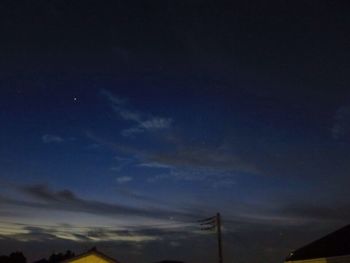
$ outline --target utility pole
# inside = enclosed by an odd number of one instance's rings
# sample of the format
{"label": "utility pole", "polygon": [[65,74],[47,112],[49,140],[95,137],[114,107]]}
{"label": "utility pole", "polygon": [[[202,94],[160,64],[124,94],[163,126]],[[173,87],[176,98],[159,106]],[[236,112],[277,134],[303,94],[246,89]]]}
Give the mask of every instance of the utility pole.
{"label": "utility pole", "polygon": [[221,228],[221,218],[220,213],[217,213],[216,216],[217,235],[218,241],[218,259],[219,259],[218,263],[223,263],[222,245]]}
{"label": "utility pole", "polygon": [[199,222],[201,226],[201,230],[205,230],[203,231],[209,230],[213,230],[216,228],[218,244],[218,263],[223,263],[222,243],[221,230],[221,218],[220,213],[218,213],[215,215],[216,216],[196,221]]}

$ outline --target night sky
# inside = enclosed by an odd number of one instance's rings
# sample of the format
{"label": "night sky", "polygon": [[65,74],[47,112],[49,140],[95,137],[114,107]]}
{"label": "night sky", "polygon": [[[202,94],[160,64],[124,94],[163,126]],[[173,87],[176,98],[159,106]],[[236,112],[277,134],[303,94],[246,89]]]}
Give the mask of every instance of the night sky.
{"label": "night sky", "polygon": [[350,222],[350,63],[350,4],[346,1],[254,1],[226,2],[197,0],[107,1],[30,0],[24,1],[2,0],[0,7],[0,255],[22,250],[30,261],[69,249],[79,253],[93,246],[125,263],[147,263],[168,259],[208,263],[217,262],[216,233],[200,231],[195,221],[221,212],[223,220],[224,263],[282,262],[289,252]]}

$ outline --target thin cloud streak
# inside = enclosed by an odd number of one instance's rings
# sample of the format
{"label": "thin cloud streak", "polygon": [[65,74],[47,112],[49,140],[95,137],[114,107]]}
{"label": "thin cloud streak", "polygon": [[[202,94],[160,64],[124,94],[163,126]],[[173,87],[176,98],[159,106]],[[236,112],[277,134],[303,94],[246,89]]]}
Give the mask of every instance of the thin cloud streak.
{"label": "thin cloud streak", "polygon": [[47,144],[52,143],[61,143],[65,141],[63,138],[57,135],[49,134],[44,134],[42,137],[42,142]]}
{"label": "thin cloud streak", "polygon": [[220,187],[220,181],[234,183],[233,179],[235,175],[240,173],[249,174],[260,175],[261,173],[258,167],[252,162],[246,161],[239,156],[223,150],[219,147],[213,147],[212,149],[200,147],[193,147],[185,146],[182,142],[178,145],[175,145],[176,149],[171,152],[157,151],[141,149],[109,141],[88,131],[87,136],[91,139],[115,151],[119,154],[125,154],[133,157],[133,162],[129,164],[150,169],[164,170],[160,173],[157,173],[153,176],[147,179],[151,183],[163,179],[172,179],[190,181],[200,181],[215,182],[215,187]]}
{"label": "thin cloud streak", "polygon": [[106,97],[109,101],[115,105],[121,105],[125,103],[125,100],[122,99],[113,94],[109,91],[105,89],[101,89],[100,92],[102,95]]}
{"label": "thin cloud streak", "polygon": [[138,133],[148,132],[152,132],[156,131],[170,128],[173,122],[172,118],[165,118],[157,116],[149,116],[149,114],[144,114],[138,111],[134,110],[130,110],[126,105],[125,100],[122,99],[116,96],[107,90],[104,89],[100,91],[102,95],[107,98],[111,105],[110,105],[114,112],[118,114],[123,120],[128,121],[134,122],[135,124],[134,126],[122,130],[121,133],[124,136],[130,136],[134,135]]}
{"label": "thin cloud streak", "polygon": [[24,194],[31,198],[33,201],[14,199],[0,196],[0,201],[3,205],[7,205],[47,210],[54,210],[72,212],[79,212],[112,217],[116,216],[131,217],[138,217],[160,219],[168,219],[171,217],[182,219],[194,218],[195,216],[189,211],[182,212],[177,210],[149,208],[142,208],[131,206],[127,206],[114,203],[107,203],[99,201],[83,199],[79,197],[73,192],[69,190],[54,191],[45,185],[32,185],[30,186],[26,186],[19,188],[20,193]]}
{"label": "thin cloud streak", "polygon": [[88,241],[93,242],[109,241],[130,242],[147,242],[156,240],[160,238],[157,234],[162,232],[163,230],[154,231],[153,233],[140,229],[131,229],[133,230],[101,227],[78,227],[71,225],[34,226],[27,224],[8,223],[5,227],[12,230],[1,235],[4,238],[10,238],[15,240],[28,242],[29,241],[36,241],[45,242],[43,241],[58,239],[69,240],[77,242],[84,242]]}
{"label": "thin cloud streak", "polygon": [[117,183],[122,184],[127,183],[133,180],[133,178],[129,176],[120,176],[122,177],[117,177],[116,179]]}

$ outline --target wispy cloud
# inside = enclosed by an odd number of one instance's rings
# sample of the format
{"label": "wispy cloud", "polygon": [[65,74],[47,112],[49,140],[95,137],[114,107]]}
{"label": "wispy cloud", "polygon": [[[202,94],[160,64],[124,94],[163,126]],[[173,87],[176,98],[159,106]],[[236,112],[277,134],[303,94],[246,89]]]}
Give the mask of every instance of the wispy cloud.
{"label": "wispy cloud", "polygon": [[[136,229],[124,230],[104,228],[90,228],[79,230],[69,225],[64,228],[60,225],[55,225],[51,227],[32,227],[23,225],[21,232],[15,235],[1,236],[0,243],[4,253],[9,253],[19,247],[25,254],[30,256],[34,254],[36,258],[30,258],[30,262],[44,256],[43,251],[64,251],[67,247],[76,252],[88,247],[96,246],[103,251],[116,258],[128,258],[130,262],[138,262],[142,261],[153,262],[159,260],[159,252],[160,248],[163,254],[179,260],[186,259],[195,262],[204,262],[211,254],[213,243],[212,233],[195,233],[183,227],[170,231],[158,229]],[[235,247],[234,254],[240,256],[240,262],[257,262],[256,257],[273,262],[285,257],[296,244],[303,244],[307,240],[321,236],[337,227],[325,227],[317,224],[304,226],[296,225],[278,225],[271,223],[268,228],[258,224],[239,222],[228,223],[224,217],[223,226],[227,257],[232,258],[231,247]],[[269,252],[272,248],[278,254],[271,258]],[[20,240],[35,240],[41,243],[31,242],[23,242]],[[193,244],[196,244],[197,249],[193,249]],[[179,259],[179,249],[182,251]]]}
{"label": "wispy cloud", "polygon": [[122,177],[117,177],[116,180],[119,184],[121,184],[129,182],[133,180],[133,178],[129,176],[120,176]]}
{"label": "wispy cloud", "polygon": [[229,185],[231,186],[236,183],[234,179],[236,174],[228,171],[221,171],[213,169],[203,168],[193,168],[185,167],[187,168],[175,167],[171,167],[168,171],[158,174],[152,176],[148,178],[147,182],[156,182],[162,180],[170,180],[179,181],[177,180],[186,181],[194,181],[206,183],[216,188],[221,187],[226,187]]}
{"label": "wispy cloud", "polygon": [[42,137],[42,142],[45,143],[60,143],[64,142],[64,140],[61,136],[50,134],[44,134]]}
{"label": "wispy cloud", "polygon": [[182,212],[170,210],[152,208],[144,208],[133,206],[128,206],[116,203],[110,203],[99,201],[84,199],[78,196],[73,192],[69,190],[54,191],[45,185],[30,185],[30,186],[19,187],[19,191],[27,196],[26,200],[18,199],[13,199],[0,196],[0,200],[2,204],[40,209],[51,210],[86,213],[105,216],[114,216],[137,217],[165,219],[176,216],[184,218],[185,217],[191,217],[191,212]]}
{"label": "wispy cloud", "polygon": [[156,174],[147,181],[154,182],[160,180],[167,179],[191,181],[201,181],[210,183],[212,186],[217,187],[235,184],[235,176],[242,173],[249,174],[260,174],[259,170],[253,163],[249,162],[230,152],[223,151],[219,148],[208,149],[197,147],[187,147],[183,146],[178,149],[171,152],[162,152],[151,154],[145,158],[144,162],[139,165],[144,167],[168,169],[168,170],[160,174]]}
{"label": "wispy cloud", "polygon": [[122,130],[121,133],[124,136],[130,136],[138,133],[142,133],[147,131],[149,132],[166,129],[170,128],[173,122],[172,118],[167,118],[156,116],[151,115],[146,113],[142,113],[136,110],[132,110],[126,105],[126,100],[120,98],[111,93],[110,91],[104,89],[100,91],[104,97],[108,99],[114,112],[116,112],[122,119],[126,121],[130,121],[134,123],[134,125],[128,128]]}
{"label": "wispy cloud", "polygon": [[101,94],[107,98],[113,105],[121,105],[125,103],[125,100],[122,99],[113,94],[110,91],[103,89],[101,90]]}
{"label": "wispy cloud", "polygon": [[165,129],[170,127],[172,122],[172,119],[168,118],[153,117],[153,118],[140,122],[140,127],[141,127],[147,130],[160,129]]}
{"label": "wispy cloud", "polygon": [[121,117],[125,120],[129,120],[134,121],[138,123],[142,122],[141,118],[140,113],[133,111],[135,112],[128,110],[124,110],[117,108],[113,107],[113,108],[116,112],[120,114],[120,118]]}
{"label": "wispy cloud", "polygon": [[2,238],[8,237],[20,241],[45,241],[57,239],[68,240],[80,242],[85,242],[89,241],[94,242],[118,241],[129,242],[147,242],[156,240],[161,238],[155,233],[145,233],[145,231],[134,229],[127,230],[122,228],[104,227],[95,227],[91,226],[83,227],[79,227],[68,224],[61,225],[63,224],[48,226],[33,226],[29,224],[7,223],[6,226],[13,230],[10,232],[2,233]]}
{"label": "wispy cloud", "polygon": [[[169,151],[140,149],[134,147],[112,142],[91,133],[86,133],[89,138],[102,144],[121,154],[132,156],[132,163],[127,164],[145,168],[162,170],[147,179],[150,183],[166,179],[171,179],[189,181],[201,181],[208,182],[217,188],[225,183],[236,184],[234,179],[237,174],[252,174],[256,175],[262,173],[259,166],[254,163],[235,154],[222,147],[211,147],[189,146],[182,142],[171,143]],[[119,165],[116,170],[120,171]],[[221,185],[220,181],[224,182]]]}
{"label": "wispy cloud", "polygon": [[[170,255],[176,255],[179,246],[192,253],[191,246],[195,242],[199,247],[208,245],[207,249],[211,247],[212,234],[197,231],[199,226],[182,222],[178,224],[160,224],[149,225],[145,224],[129,225],[105,223],[100,226],[49,223],[38,226],[25,223],[21,224],[10,223],[8,228],[13,230],[0,233],[0,241],[2,245],[17,241],[16,245],[31,251],[32,247],[25,247],[32,242],[41,242],[39,247],[42,251],[49,243],[54,248],[58,247],[58,242],[75,250],[74,243],[78,246],[94,244],[103,249],[108,246],[114,249],[120,245],[127,246],[140,246],[143,253],[157,253],[149,251],[157,251],[161,248],[170,249],[166,246],[174,247]],[[262,208],[260,203],[248,208],[245,204],[240,207],[233,206],[229,209],[223,209],[223,231],[227,245],[236,244],[236,251],[248,247],[244,244],[249,244],[253,241],[253,250],[258,251],[262,243],[261,249],[268,247],[282,249],[284,245],[288,248],[295,247],[295,243],[302,243],[310,239],[311,233],[316,238],[331,229],[336,229],[335,225],[342,226],[339,222],[333,223],[332,218],[335,210],[339,212],[348,210],[346,206],[342,207],[338,210],[319,207],[310,207],[299,204],[293,206],[273,207],[269,212],[267,207]],[[74,193],[68,190],[54,191],[46,186],[33,185],[20,188],[22,193],[41,204],[46,204],[44,209],[47,211],[63,200],[69,200],[65,206],[71,206],[69,212],[77,208],[74,200],[80,200],[91,205],[91,201],[80,198]],[[94,213],[98,214],[102,210],[95,210],[94,202]],[[248,248],[243,255],[249,254]],[[344,212],[347,218],[349,213]],[[270,243],[273,236],[274,242]],[[237,243],[243,245],[237,247]]]}

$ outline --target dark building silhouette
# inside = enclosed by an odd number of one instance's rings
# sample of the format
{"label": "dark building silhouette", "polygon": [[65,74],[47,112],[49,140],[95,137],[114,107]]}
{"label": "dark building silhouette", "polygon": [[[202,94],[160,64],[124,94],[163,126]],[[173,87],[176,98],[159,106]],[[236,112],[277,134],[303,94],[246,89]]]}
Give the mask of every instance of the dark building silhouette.
{"label": "dark building silhouette", "polygon": [[286,258],[285,262],[307,262],[312,260],[313,263],[324,262],[337,262],[341,263],[350,262],[350,224],[340,229],[306,245],[294,251]]}

